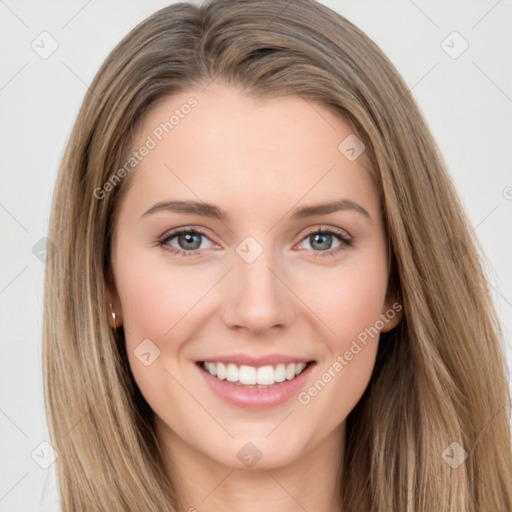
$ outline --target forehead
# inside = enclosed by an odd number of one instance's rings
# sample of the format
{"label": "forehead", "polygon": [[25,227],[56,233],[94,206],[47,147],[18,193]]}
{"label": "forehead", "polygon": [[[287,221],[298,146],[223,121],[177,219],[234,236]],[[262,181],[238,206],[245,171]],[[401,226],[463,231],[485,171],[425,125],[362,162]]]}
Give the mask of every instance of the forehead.
{"label": "forehead", "polygon": [[355,134],[345,119],[324,105],[295,95],[275,98],[255,99],[230,86],[213,84],[203,91],[192,89],[170,96],[160,101],[143,120],[136,134],[134,148],[149,147],[130,175],[130,190],[127,195],[139,201],[145,195],[157,200],[172,197],[203,199],[213,203],[239,202],[241,206],[262,207],[270,201],[289,204],[290,208],[303,198],[308,202],[340,198],[347,195],[357,196],[360,201],[375,203],[377,193],[366,168],[367,162],[364,152],[356,159],[347,158],[345,141],[351,142]]}

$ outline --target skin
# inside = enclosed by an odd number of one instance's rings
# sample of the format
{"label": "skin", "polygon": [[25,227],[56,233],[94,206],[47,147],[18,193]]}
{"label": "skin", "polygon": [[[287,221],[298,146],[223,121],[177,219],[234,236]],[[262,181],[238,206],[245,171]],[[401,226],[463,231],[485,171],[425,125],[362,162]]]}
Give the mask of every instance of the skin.
{"label": "skin", "polygon": [[[157,436],[162,443],[167,465],[180,489],[181,510],[294,512],[300,507],[318,512],[341,510],[337,472],[343,461],[346,418],[362,396],[372,374],[379,341],[376,335],[307,405],[299,403],[296,396],[276,407],[255,411],[229,405],[211,391],[199,374],[194,362],[209,356],[246,352],[256,354],[285,353],[318,361],[304,389],[308,389],[351,345],[357,336],[391,308],[395,297],[387,297],[388,271],[387,241],[377,191],[363,165],[363,156],[350,162],[337,147],[352,131],[348,124],[322,104],[293,96],[261,100],[252,99],[234,88],[217,82],[202,92],[194,89],[168,98],[148,114],[136,136],[138,148],[152,131],[193,95],[199,103],[133,170],[114,230],[111,277],[108,289],[117,316],[125,331],[129,363],[138,386],[154,412]],[[173,199],[202,201],[222,207],[230,215],[226,222],[194,214],[163,211],[143,216],[156,202]],[[167,251],[157,240],[171,230],[183,227],[201,229],[207,237],[199,237],[201,254],[182,256]],[[351,199],[369,212],[371,219],[352,209],[291,221],[292,211],[299,207],[341,199]],[[252,236],[264,250],[250,265],[235,250],[247,236]],[[147,338],[161,354],[147,367],[134,354],[135,348]],[[236,457],[239,450],[250,441],[263,455],[250,469]],[[338,229],[354,243],[326,257],[343,243],[335,235],[315,241],[314,228]],[[166,246],[191,252],[183,238],[174,237]],[[398,313],[381,331],[393,329],[402,317]]]}

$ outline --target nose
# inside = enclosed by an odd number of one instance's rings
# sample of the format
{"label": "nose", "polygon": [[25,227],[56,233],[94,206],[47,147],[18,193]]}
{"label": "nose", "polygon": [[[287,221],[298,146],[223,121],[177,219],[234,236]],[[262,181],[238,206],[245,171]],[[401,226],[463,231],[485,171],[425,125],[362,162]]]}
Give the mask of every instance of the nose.
{"label": "nose", "polygon": [[286,275],[278,261],[272,257],[271,251],[264,250],[260,256],[250,263],[235,253],[234,267],[229,276],[226,293],[226,300],[223,311],[224,321],[229,327],[247,331],[254,334],[262,334],[268,331],[279,327],[282,329],[291,324],[296,314],[296,297],[291,289],[286,285]]}

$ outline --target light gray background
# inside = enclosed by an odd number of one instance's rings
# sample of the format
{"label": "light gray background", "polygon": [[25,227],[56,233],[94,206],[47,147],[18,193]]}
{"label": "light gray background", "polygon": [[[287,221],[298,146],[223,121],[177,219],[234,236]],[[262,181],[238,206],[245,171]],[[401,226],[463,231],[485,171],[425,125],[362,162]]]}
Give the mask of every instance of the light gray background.
{"label": "light gray background", "polygon": [[[31,250],[46,233],[53,187],[59,161],[86,89],[103,60],[118,41],[142,19],[171,2],[154,0],[108,1],[30,1],[0,0],[0,107],[1,153],[0,221],[2,241],[0,268],[1,355],[0,360],[0,429],[1,433],[0,512],[57,511],[55,464],[44,470],[31,457],[49,460],[52,451],[40,442],[49,441],[43,406],[41,359],[42,302],[44,265]],[[388,55],[402,74],[419,104],[443,153],[474,228],[486,251],[486,269],[504,329],[508,363],[512,368],[512,272],[510,264],[512,249],[512,31],[512,2],[508,0],[448,1],[419,0],[381,1],[332,0],[322,2],[341,13],[367,33]],[[447,54],[441,43],[455,30],[470,44],[468,50],[455,59]],[[58,43],[58,49],[46,59],[41,58],[30,46],[46,30]],[[447,50],[458,53],[464,41],[452,36],[443,44]]]}

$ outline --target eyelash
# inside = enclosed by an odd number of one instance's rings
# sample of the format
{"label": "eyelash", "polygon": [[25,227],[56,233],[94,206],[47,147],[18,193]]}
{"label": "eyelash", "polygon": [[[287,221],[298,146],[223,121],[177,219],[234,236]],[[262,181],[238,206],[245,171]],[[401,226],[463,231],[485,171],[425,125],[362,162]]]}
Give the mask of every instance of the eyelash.
{"label": "eyelash", "polygon": [[[315,257],[324,257],[335,256],[340,251],[353,245],[353,240],[342,232],[331,228],[314,228],[307,232],[301,240],[301,242],[313,234],[324,234],[333,235],[339,239],[340,243],[338,247],[324,251],[312,251],[316,253]],[[172,248],[171,246],[167,245],[169,241],[176,237],[186,233],[198,234],[208,238],[206,234],[200,230],[195,228],[182,228],[163,235],[158,241],[158,245],[164,249],[178,256],[189,256],[200,255],[202,250],[198,249],[190,251]]]}

